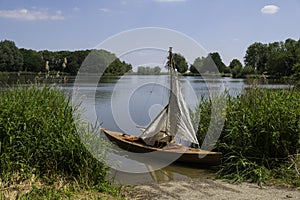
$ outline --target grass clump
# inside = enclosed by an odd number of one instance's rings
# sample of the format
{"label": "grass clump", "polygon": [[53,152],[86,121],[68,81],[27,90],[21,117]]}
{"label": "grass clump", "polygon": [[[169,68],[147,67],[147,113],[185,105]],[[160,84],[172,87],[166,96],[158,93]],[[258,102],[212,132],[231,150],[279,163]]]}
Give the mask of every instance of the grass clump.
{"label": "grass clump", "polygon": [[[235,181],[253,181],[261,184],[266,181],[282,179],[283,182],[299,186],[299,181],[300,155],[300,92],[295,90],[276,90],[254,88],[248,90],[244,93],[236,97],[225,95],[226,101],[227,102],[225,124],[221,136],[217,145],[217,149],[223,153],[223,166],[219,173],[220,177]],[[207,130],[211,114],[211,103],[207,101],[201,105],[201,118],[199,135],[204,134]]]}
{"label": "grass clump", "polygon": [[[46,86],[42,87],[32,86],[29,87],[18,87],[7,90],[0,93],[0,186],[3,188],[8,188],[12,185],[22,182],[29,179],[33,176],[38,177],[43,183],[43,185],[52,185],[59,180],[63,179],[65,183],[75,183],[80,186],[88,188],[103,188],[97,191],[112,191],[110,184],[105,178],[107,167],[96,159],[86,148],[77,132],[75,122],[76,118],[75,113],[76,109],[69,104],[70,99],[65,97],[63,92],[57,89]],[[50,191],[51,195],[60,195],[52,193],[52,189],[39,189],[35,188],[32,193],[38,194],[39,192]],[[83,133],[86,135],[93,135],[90,133]]]}

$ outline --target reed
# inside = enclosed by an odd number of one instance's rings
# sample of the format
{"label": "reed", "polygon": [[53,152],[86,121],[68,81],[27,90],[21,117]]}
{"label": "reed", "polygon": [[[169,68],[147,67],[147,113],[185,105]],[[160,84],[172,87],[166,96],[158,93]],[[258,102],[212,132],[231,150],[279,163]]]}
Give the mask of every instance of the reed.
{"label": "reed", "polygon": [[[14,87],[0,93],[0,182],[9,183],[12,177],[18,174],[19,181],[28,179],[34,174],[45,182],[51,183],[56,181],[58,177],[89,186],[93,186],[106,182],[105,176],[107,171],[107,167],[93,157],[82,143],[75,126],[74,117],[75,108],[70,105],[70,99],[65,97],[62,91],[46,86],[41,87],[35,86],[27,87]],[[86,132],[87,137],[92,134]]]}
{"label": "reed", "polygon": [[[287,182],[296,185],[300,186],[299,175],[300,161],[299,163],[300,141],[300,92],[294,89],[284,90],[275,90],[253,87],[236,97],[232,97],[228,95],[219,98],[226,98],[226,117],[224,127],[217,145],[217,150],[221,151],[224,155],[222,167],[218,174],[221,178],[225,178],[234,181],[253,181],[261,184],[265,181],[273,179],[283,179]],[[201,119],[198,134],[200,140],[204,137],[210,120],[211,104],[210,100],[205,100],[199,107]],[[289,174],[289,180],[285,179],[284,171]]]}

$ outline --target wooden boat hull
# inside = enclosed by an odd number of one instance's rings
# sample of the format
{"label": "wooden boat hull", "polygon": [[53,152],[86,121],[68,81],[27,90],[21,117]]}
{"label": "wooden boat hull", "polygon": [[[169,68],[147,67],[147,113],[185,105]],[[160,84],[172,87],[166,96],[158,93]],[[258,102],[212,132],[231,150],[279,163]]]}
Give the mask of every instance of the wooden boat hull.
{"label": "wooden boat hull", "polygon": [[[204,166],[207,165],[217,165],[221,164],[222,152],[215,152],[207,151],[195,148],[189,148],[177,145],[178,146],[173,146],[165,148],[160,148],[152,147],[137,141],[132,141],[128,140],[129,135],[117,132],[110,131],[102,128],[102,132],[107,136],[107,138],[121,148],[125,150],[137,153],[145,153],[142,155],[147,161],[156,160],[162,160],[167,162],[170,161],[179,162],[183,164],[200,164]],[[149,155],[150,152],[155,152],[155,154]]]}

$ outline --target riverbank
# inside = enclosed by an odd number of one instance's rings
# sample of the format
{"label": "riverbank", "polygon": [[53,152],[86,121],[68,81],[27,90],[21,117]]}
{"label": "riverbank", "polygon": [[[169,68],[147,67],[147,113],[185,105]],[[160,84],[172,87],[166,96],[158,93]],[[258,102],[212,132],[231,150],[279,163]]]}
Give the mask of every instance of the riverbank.
{"label": "riverbank", "polygon": [[[77,107],[70,105],[70,99],[65,97],[64,93],[58,89],[47,86],[39,87],[34,85],[26,87],[13,87],[8,90],[1,91],[0,96],[0,194],[0,200],[5,199],[81,199],[77,196],[96,196],[98,200],[104,196],[109,196],[113,199],[116,199],[118,194],[118,187],[113,186],[110,181],[106,179],[106,174],[108,170],[107,166],[100,162],[100,155],[97,160],[88,149],[96,144],[102,152],[104,143],[92,128],[83,120]],[[85,144],[81,141],[88,141]]]}
{"label": "riverbank", "polygon": [[150,199],[152,200],[157,199],[161,200],[166,199],[179,199],[177,200],[186,199],[192,200],[209,199],[215,200],[226,199],[263,199],[267,200],[284,199],[298,199],[300,196],[300,186],[298,188],[286,185],[265,185],[261,188],[256,184],[243,182],[245,183],[233,184],[225,182],[221,180],[215,180],[208,178],[196,178],[194,179],[190,178],[186,179],[161,183],[157,184],[146,184],[127,187],[125,193],[126,199],[136,199],[134,200],[144,199],[142,200]]}

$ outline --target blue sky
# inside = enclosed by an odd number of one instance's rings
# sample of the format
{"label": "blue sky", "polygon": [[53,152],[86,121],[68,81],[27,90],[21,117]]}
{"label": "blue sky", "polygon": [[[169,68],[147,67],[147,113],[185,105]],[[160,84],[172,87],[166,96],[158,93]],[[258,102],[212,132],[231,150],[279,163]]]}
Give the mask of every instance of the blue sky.
{"label": "blue sky", "polygon": [[234,58],[242,60],[248,46],[257,41],[265,43],[275,41],[283,41],[288,38],[292,38],[296,40],[300,39],[300,0],[109,0],[64,0],[60,1],[50,0],[0,0],[0,40],[8,39],[14,41],[18,47],[30,48],[37,50],[47,49],[52,50],[72,50],[93,48],[110,36],[129,29],[145,27],[159,27],[172,29],[183,33],[191,37],[199,43],[209,52],[219,52],[226,65]]}

